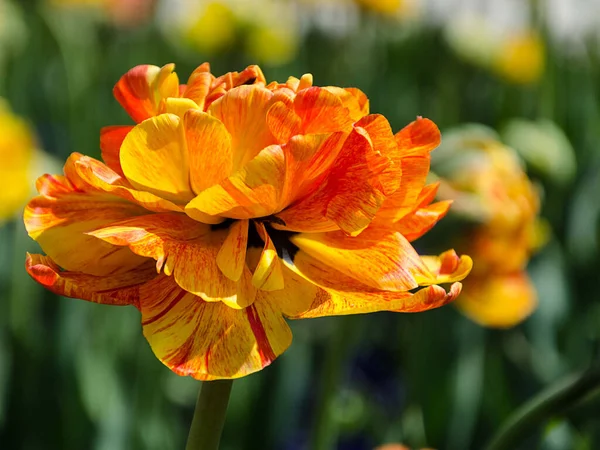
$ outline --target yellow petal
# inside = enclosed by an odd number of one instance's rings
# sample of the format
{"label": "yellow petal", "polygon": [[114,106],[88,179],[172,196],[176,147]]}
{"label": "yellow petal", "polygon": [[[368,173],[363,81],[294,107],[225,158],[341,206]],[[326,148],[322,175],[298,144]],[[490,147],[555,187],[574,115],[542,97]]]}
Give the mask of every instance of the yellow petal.
{"label": "yellow petal", "polygon": [[242,275],[245,266],[248,237],[248,220],[237,220],[230,227],[226,238],[217,255],[216,261],[219,268],[223,273],[227,277],[233,281],[238,281]]}
{"label": "yellow petal", "polygon": [[164,114],[148,119],[133,128],[126,137],[121,147],[120,158],[124,174],[134,187],[153,193],[159,196],[177,203],[185,203],[194,197],[190,185],[187,151],[179,117],[172,114]]}
{"label": "yellow petal", "polygon": [[282,148],[274,145],[264,149],[240,170],[222,182],[203,191],[192,200],[186,207],[186,212],[192,217],[198,212],[212,216],[219,216],[238,219],[247,219],[267,216],[279,211],[282,187],[285,179],[284,158]]}
{"label": "yellow petal", "polygon": [[236,310],[219,303],[207,303],[195,296],[182,290],[168,277],[162,276],[143,286],[140,291],[140,306],[144,334],[156,356],[167,366],[179,375],[188,375],[201,380],[210,380],[228,378],[238,378],[260,370],[277,358],[291,343],[291,333],[280,312],[267,302],[258,302],[242,310]]}
{"label": "yellow petal", "polygon": [[281,264],[274,245],[262,222],[256,222],[257,231],[264,242],[264,247],[252,278],[253,285],[259,289],[270,291],[284,289],[284,282]]}
{"label": "yellow petal", "polygon": [[473,261],[469,256],[463,255],[459,257],[454,250],[449,250],[437,256],[421,256],[429,271],[429,274],[422,272],[415,276],[420,285],[448,283],[463,280],[469,274],[473,267]]}

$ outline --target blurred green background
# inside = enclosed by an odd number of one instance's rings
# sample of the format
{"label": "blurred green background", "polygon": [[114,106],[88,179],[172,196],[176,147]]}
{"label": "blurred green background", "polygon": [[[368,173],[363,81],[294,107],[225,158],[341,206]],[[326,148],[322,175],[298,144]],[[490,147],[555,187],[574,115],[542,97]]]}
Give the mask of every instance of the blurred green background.
{"label": "blurred green background", "polygon": [[[60,172],[61,163],[73,150],[99,158],[99,131],[102,126],[131,122],[112,95],[112,88],[121,75],[137,64],[175,64],[183,81],[200,62],[209,61],[215,75],[260,63],[268,80],[285,81],[288,76],[312,72],[317,85],[357,86],[369,96],[372,112],[383,113],[396,131],[419,115],[433,119],[443,131],[473,121],[493,128],[524,157],[530,175],[542,193],[542,214],[551,229],[546,245],[531,259],[528,269],[539,293],[539,309],[522,324],[507,330],[491,330],[476,325],[451,306],[415,315],[386,313],[295,322],[293,346],[268,369],[235,382],[222,444],[222,449],[312,449],[318,422],[325,423],[331,450],[366,450],[390,442],[452,450],[480,449],[516,407],[566,374],[587,369],[597,357],[600,325],[599,277],[600,151],[600,6],[595,0],[478,1],[272,0],[246,1],[156,0],[0,0],[0,94],[31,126],[44,156],[37,156],[31,179],[47,171]],[[31,281],[23,269],[25,251],[36,251],[36,244],[26,236],[19,212],[0,226],[0,449],[170,450],[183,448],[200,382],[175,376],[154,357],[142,334],[137,311],[56,297]],[[518,449],[600,449],[600,398],[596,395],[536,429]],[[416,248],[439,252],[452,246],[457,227],[451,218]]]}

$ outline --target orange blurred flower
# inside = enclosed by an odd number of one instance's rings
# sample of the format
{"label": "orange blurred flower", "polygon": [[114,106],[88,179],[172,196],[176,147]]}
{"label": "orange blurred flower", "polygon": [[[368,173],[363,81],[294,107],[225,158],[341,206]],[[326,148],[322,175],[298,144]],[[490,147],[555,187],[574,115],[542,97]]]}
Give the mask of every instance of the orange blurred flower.
{"label": "orange blurred flower", "polygon": [[514,151],[492,138],[471,136],[464,144],[464,150],[472,152],[471,156],[460,165],[460,169],[449,175],[444,186],[440,190],[441,198],[455,198],[456,211],[465,213],[480,222],[464,238],[463,249],[468,250],[475,262],[474,270],[464,287],[464,292],[457,304],[467,315],[480,324],[493,327],[510,327],[522,321],[532,313],[537,304],[536,291],[525,271],[530,255],[544,240],[543,229],[538,217],[540,203],[538,194],[522,167]]}
{"label": "orange blurred flower", "polygon": [[[141,311],[143,331],[157,357],[176,373],[206,380],[241,377],[267,366],[291,344],[291,333],[283,317],[294,319],[382,311],[416,312],[438,307],[454,299],[462,289],[459,282],[471,269],[471,259],[449,251],[438,257],[420,257],[408,242],[424,234],[446,213],[450,202],[432,203],[437,185],[425,186],[431,152],[441,140],[437,127],[428,119],[418,119],[395,135],[382,115],[368,115],[368,100],[360,90],[335,87],[313,87],[311,75],[268,84],[257,65],[215,78],[206,63],[193,72],[186,85],[180,85],[172,67],[138,66],[124,75],[114,88],[115,96],[138,125],[103,128],[101,142],[104,163],[75,152],[67,161],[63,175],[45,175],[38,180],[39,195],[30,202],[25,213],[26,229],[48,255],[28,255],[27,269],[33,278],[56,293],[100,303],[135,306]],[[436,283],[453,283],[448,293]]]}
{"label": "orange blurred flower", "polygon": [[150,18],[156,0],[48,0],[51,5],[63,8],[82,8],[95,9],[106,15],[109,20],[116,25],[126,27],[132,27],[147,22]]}

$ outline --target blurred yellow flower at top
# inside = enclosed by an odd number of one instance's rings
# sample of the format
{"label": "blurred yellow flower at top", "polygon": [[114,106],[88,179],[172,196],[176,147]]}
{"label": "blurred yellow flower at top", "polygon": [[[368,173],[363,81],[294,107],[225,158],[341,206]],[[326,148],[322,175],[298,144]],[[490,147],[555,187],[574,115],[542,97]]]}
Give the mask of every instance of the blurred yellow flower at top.
{"label": "blurred yellow flower at top", "polygon": [[199,50],[208,54],[212,54],[225,49],[231,46],[235,42],[237,25],[234,13],[229,6],[221,2],[212,2],[205,5],[197,18],[186,31],[186,37],[191,44]]}
{"label": "blurred yellow flower at top", "polygon": [[13,114],[5,100],[0,99],[0,177],[5,187],[0,192],[0,221],[8,218],[17,212],[20,207],[25,204],[31,188],[29,175],[35,147],[32,133],[28,125],[20,118]]}
{"label": "blurred yellow flower at top", "polygon": [[[455,198],[455,211],[466,215],[477,223],[462,237],[463,243],[461,249],[473,255],[474,265],[473,273],[465,283],[463,297],[456,303],[467,315],[480,324],[495,327],[508,327],[519,323],[532,313],[537,304],[537,294],[525,271],[530,255],[545,241],[545,229],[538,217],[540,202],[539,195],[524,171],[516,153],[492,137],[480,137],[465,131],[461,141],[454,142],[456,167],[445,175],[441,190],[441,198]],[[456,162],[461,150],[464,154],[463,159]]]}
{"label": "blurred yellow flower at top", "polygon": [[298,40],[299,38],[295,30],[271,26],[259,25],[251,32],[247,38],[247,45],[248,53],[254,58],[267,64],[278,65],[290,62],[295,56],[297,52],[299,44]]}
{"label": "blurred yellow flower at top", "polygon": [[[112,92],[136,124],[104,127],[100,140],[103,162],[75,152],[64,166],[64,175],[44,175],[36,183],[40,194],[27,205],[24,218],[29,235],[38,242],[47,255],[28,255],[26,266],[33,279],[59,294],[100,303],[137,306],[141,314],[143,332],[156,356],[175,373],[205,380],[242,377],[269,365],[290,346],[292,334],[285,320],[385,311],[416,312],[439,307],[455,299],[461,291],[460,281],[470,272],[473,261],[450,250],[438,256],[420,256],[410,242],[427,233],[447,212],[451,202],[433,202],[438,186],[426,184],[431,152],[440,144],[440,133],[433,121],[419,118],[394,134],[385,116],[370,113],[367,96],[356,88],[314,86],[311,74],[289,78],[285,83],[267,82],[258,65],[216,77],[206,63],[198,67],[182,86],[172,64],[161,67],[146,65],[133,68],[119,80]],[[448,291],[438,284],[450,284]]]}
{"label": "blurred yellow flower at top", "polygon": [[374,11],[378,13],[385,14],[394,14],[400,9],[404,2],[403,0],[355,0],[357,3],[366,9]]}
{"label": "blurred yellow flower at top", "polygon": [[503,42],[499,51],[495,59],[495,67],[498,73],[510,81],[517,83],[527,84],[537,81],[543,73],[545,65],[545,49],[543,41],[539,35],[531,31],[523,33],[512,35]]}

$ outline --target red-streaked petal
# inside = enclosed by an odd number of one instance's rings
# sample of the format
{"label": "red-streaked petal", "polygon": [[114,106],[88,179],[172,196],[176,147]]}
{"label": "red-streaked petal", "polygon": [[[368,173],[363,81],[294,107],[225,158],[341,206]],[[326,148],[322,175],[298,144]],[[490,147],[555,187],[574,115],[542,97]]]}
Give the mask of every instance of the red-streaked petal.
{"label": "red-streaked petal", "polygon": [[138,306],[139,300],[139,286],[155,277],[156,273],[153,264],[141,266],[130,271],[111,276],[97,276],[85,274],[80,272],[62,271],[58,265],[47,256],[36,254],[27,254],[26,263],[26,270],[32,278],[46,288],[55,293],[62,296],[86,300],[91,302],[114,305],[132,305]]}
{"label": "red-streaked petal", "polygon": [[132,253],[127,249],[116,247],[86,234],[86,232],[113,222],[148,213],[144,209],[138,206],[101,193],[82,192],[63,179],[46,176],[39,180],[39,184],[44,186],[42,190],[53,196],[38,196],[32,199],[25,209],[24,216],[25,226],[30,236],[39,243],[44,252],[60,266],[66,270],[83,272],[100,276],[125,272],[143,263],[144,259]]}
{"label": "red-streaked petal", "polygon": [[338,315],[369,313],[381,311],[410,312],[420,312],[442,306],[454,300],[461,291],[461,283],[453,283],[448,294],[441,286],[431,286],[423,288],[415,293],[405,291],[397,292],[375,290],[353,279],[330,267],[325,267],[312,257],[299,253],[294,259],[294,264],[285,261],[284,274],[286,290],[259,294],[282,307],[286,316],[293,319],[310,318]]}
{"label": "red-streaked petal", "polygon": [[209,303],[179,288],[170,278],[162,276],[144,285],[141,290],[140,308],[142,315],[143,332],[156,356],[171,370],[180,375],[188,375],[201,380],[210,380],[228,378],[238,378],[260,370],[277,358],[291,343],[291,332],[280,312],[266,301],[260,301],[242,310],[230,308],[221,303]]}
{"label": "red-streaked petal", "polygon": [[126,177],[135,188],[147,191],[177,203],[187,203],[194,195],[190,186],[190,176],[186,145],[180,122],[181,118],[172,114],[163,114],[146,120],[132,129],[128,134],[122,144],[120,155],[121,166]]}
{"label": "red-streaked petal", "polygon": [[105,164],[119,175],[124,177],[121,166],[120,159],[120,148],[125,137],[133,128],[133,126],[109,126],[101,129],[100,136],[100,146],[102,158]]}
{"label": "red-streaked petal", "polygon": [[437,256],[422,256],[421,258],[426,265],[429,273],[420,273],[416,275],[417,281],[422,285],[448,283],[463,280],[469,274],[473,267],[473,261],[469,256],[465,255],[458,256],[454,250],[449,250]]}
{"label": "red-streaked petal", "polygon": [[177,75],[173,72],[174,68],[174,64],[169,64],[160,68],[156,66],[148,65],[143,65],[137,66],[130,70],[118,81],[113,90],[114,96],[135,122],[140,122],[160,113],[159,109],[161,100],[165,98],[179,96],[179,83]]}
{"label": "red-streaked petal", "polygon": [[329,266],[371,287],[382,290],[405,291],[415,288],[419,285],[415,278],[417,275],[430,276],[426,266],[409,242],[398,232],[368,228],[358,237],[349,237],[342,232],[316,233],[311,234],[305,233],[291,236],[290,241],[300,249],[319,261],[321,264]]}
{"label": "red-streaked petal", "polygon": [[192,188],[197,194],[208,188],[221,182],[231,174],[233,161],[232,154],[231,137],[222,122],[206,113],[199,111],[188,111],[184,118],[184,127],[189,157],[190,173],[190,179]]}
{"label": "red-streaked petal", "polygon": [[365,116],[369,114],[369,102],[367,97],[363,92],[356,88],[343,88],[331,86],[328,86],[323,88],[325,89],[338,97],[342,103],[342,105],[348,109],[352,121],[356,122]]}
{"label": "red-streaked petal", "polygon": [[282,101],[277,101],[272,105],[268,111],[266,120],[270,131],[279,144],[286,144],[291,138],[301,132],[302,121],[300,117],[294,112],[293,108],[287,105]]}
{"label": "red-streaked petal", "polygon": [[165,274],[172,275],[176,283],[187,291],[209,302],[222,301],[235,308],[243,308],[253,303],[256,291],[251,284],[251,274],[246,266],[239,281],[235,282],[226,277],[218,267],[217,256],[228,234],[227,230],[211,231],[210,226],[195,221],[184,215],[174,214],[154,214],[143,218],[118,222],[109,227],[99,228],[89,234],[114,245],[127,246],[136,254],[155,259],[159,270],[162,268]]}
{"label": "red-streaked petal", "polygon": [[411,155],[418,155],[422,156],[427,154],[436,148],[441,143],[441,135],[439,130],[435,123],[430,120],[418,117],[416,121],[412,122],[401,130],[395,135],[398,146],[401,152],[404,156]]}

